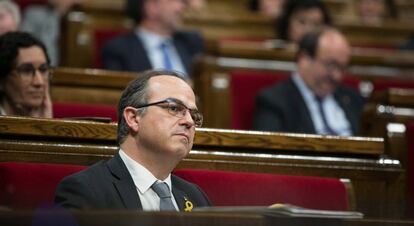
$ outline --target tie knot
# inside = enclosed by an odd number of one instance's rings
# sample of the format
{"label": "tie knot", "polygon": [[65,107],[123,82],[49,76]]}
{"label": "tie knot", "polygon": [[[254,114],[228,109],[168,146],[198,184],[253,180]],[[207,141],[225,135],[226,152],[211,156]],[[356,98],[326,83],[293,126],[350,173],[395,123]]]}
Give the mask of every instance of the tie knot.
{"label": "tie knot", "polygon": [[162,42],[161,41],[160,48],[163,49],[167,49],[169,46],[169,41],[167,40]]}
{"label": "tie knot", "polygon": [[164,182],[155,182],[151,187],[157,195],[161,198],[171,198],[170,190],[168,184],[167,184]]}
{"label": "tie knot", "polygon": [[315,95],[316,102],[317,101],[320,105],[322,103],[324,98],[322,97],[317,96]]}

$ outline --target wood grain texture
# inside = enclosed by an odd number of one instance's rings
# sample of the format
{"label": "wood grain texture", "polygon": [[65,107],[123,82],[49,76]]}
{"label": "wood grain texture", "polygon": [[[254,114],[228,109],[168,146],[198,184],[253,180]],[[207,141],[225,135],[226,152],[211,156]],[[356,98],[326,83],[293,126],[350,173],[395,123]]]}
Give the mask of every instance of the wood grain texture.
{"label": "wood grain texture", "polygon": [[[395,217],[400,215],[403,201],[401,177],[404,173],[398,161],[383,156],[383,139],[377,138],[349,137],[351,138],[326,137],[311,135],[280,134],[227,130],[220,130],[203,128],[196,131],[196,138],[192,151],[176,168],[185,168],[222,170],[279,174],[315,176],[350,179],[355,190],[356,209],[370,216]],[[110,158],[117,152],[118,148],[116,141],[116,124],[110,124],[93,122],[13,117],[1,116],[0,121],[0,161],[13,162],[41,162],[65,164],[90,165],[98,161]]]}

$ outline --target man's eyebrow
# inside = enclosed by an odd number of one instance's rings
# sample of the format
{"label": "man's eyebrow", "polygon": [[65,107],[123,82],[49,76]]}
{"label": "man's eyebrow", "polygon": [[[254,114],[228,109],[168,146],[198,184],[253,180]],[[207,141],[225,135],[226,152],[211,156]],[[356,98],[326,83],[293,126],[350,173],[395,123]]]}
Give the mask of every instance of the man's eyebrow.
{"label": "man's eyebrow", "polygon": [[181,101],[181,100],[174,98],[170,97],[172,98],[166,98],[169,100],[178,104],[180,104],[188,108],[189,109],[194,110],[198,110],[197,107],[193,108],[190,108]]}

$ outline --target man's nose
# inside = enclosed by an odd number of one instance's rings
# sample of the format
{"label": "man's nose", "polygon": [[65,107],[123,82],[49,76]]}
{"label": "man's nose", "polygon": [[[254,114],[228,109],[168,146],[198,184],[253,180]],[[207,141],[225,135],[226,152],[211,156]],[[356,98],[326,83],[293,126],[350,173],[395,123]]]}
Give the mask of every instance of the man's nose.
{"label": "man's nose", "polygon": [[186,125],[186,127],[190,128],[191,126],[195,126],[195,123],[192,117],[191,116],[190,111],[187,109],[186,108],[184,115],[182,119],[182,123]]}

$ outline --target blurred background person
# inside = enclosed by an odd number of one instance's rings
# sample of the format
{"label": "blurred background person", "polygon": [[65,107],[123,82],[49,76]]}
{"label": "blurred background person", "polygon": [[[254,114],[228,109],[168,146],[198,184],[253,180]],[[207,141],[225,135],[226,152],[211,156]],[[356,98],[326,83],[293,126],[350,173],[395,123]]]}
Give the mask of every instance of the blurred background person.
{"label": "blurred background person", "polygon": [[297,43],[301,40],[305,33],[324,26],[331,24],[331,17],[326,7],[322,1],[318,0],[286,0],[283,9],[282,13],[278,20],[276,24],[276,31],[279,39],[285,40],[291,43]]}
{"label": "blurred background person", "polygon": [[21,19],[20,11],[18,6],[12,1],[6,0],[0,0],[0,35],[11,31],[17,31],[19,27]]}
{"label": "blurred background person", "polygon": [[118,37],[106,43],[102,51],[103,65],[105,69],[124,71],[135,71],[139,72],[150,69],[157,69],[174,70],[186,75],[189,80],[194,57],[203,52],[204,46],[201,35],[197,32],[181,31],[180,28],[185,7],[186,7],[184,0],[126,0],[126,12],[136,23],[134,31]]}
{"label": "blurred background person", "polygon": [[396,8],[393,0],[354,0],[354,6],[357,18],[361,22],[365,24],[378,25],[382,24],[385,19],[390,18],[397,18]]}
{"label": "blurred background person", "polygon": [[259,14],[272,19],[275,19],[279,17],[282,11],[283,3],[284,5],[285,0],[251,0],[249,3],[249,8],[250,10],[258,13]]}
{"label": "blurred background person", "polygon": [[25,32],[10,32],[0,36],[0,115],[10,115],[52,118],[52,105],[49,90],[49,81],[51,77],[50,63],[46,49],[42,42]]}
{"label": "blurred background person", "polygon": [[351,50],[348,41],[340,32],[332,28],[321,29],[307,33],[299,43],[299,49],[296,54],[296,61],[297,69],[289,80],[274,85],[260,92],[256,99],[255,112],[253,126],[255,130],[300,133],[334,135],[348,136],[357,134],[360,116],[365,102],[358,92],[341,84],[351,56]]}
{"label": "blurred background person", "polygon": [[60,54],[60,50],[59,41],[61,30],[61,20],[69,11],[73,7],[78,4],[84,0],[49,0],[47,5],[37,5],[29,6],[25,11],[22,24],[22,30],[29,32],[42,41],[45,45],[47,49],[50,56],[51,65],[55,66],[59,66]]}
{"label": "blurred background person", "polygon": [[200,12],[200,13],[207,9],[207,5],[206,0],[185,0],[186,6],[186,10],[192,12]]}

